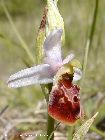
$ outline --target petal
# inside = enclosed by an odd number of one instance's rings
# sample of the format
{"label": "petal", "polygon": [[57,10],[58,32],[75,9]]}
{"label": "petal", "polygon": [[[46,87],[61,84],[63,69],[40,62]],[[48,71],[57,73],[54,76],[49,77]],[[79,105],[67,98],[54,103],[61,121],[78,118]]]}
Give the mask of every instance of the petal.
{"label": "petal", "polygon": [[49,63],[50,65],[52,60],[57,63],[62,63],[61,52],[61,41],[62,31],[63,33],[62,29],[57,29],[55,30],[48,35],[45,41],[44,46],[45,55],[46,59],[45,57],[45,63],[47,60],[48,65]]}
{"label": "petal", "polygon": [[8,86],[14,88],[25,86],[35,84],[42,84],[49,83],[53,82],[52,76],[50,75],[52,75],[50,66],[47,64],[42,64],[44,65],[40,65],[25,69],[18,72],[10,76],[9,80],[8,81]]}
{"label": "petal", "polygon": [[74,60],[75,55],[72,53],[66,57],[63,61],[63,64],[69,63],[73,58]]}
{"label": "petal", "polygon": [[74,70],[74,74],[73,81],[77,81],[81,79],[82,75],[82,71],[79,69],[75,67],[73,68]]}

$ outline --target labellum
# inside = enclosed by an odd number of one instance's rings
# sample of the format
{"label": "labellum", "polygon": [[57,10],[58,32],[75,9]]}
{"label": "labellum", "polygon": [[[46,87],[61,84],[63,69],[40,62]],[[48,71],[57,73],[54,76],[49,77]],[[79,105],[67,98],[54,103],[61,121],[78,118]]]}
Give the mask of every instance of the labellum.
{"label": "labellum", "polygon": [[75,123],[79,118],[81,118],[82,115],[80,102],[79,91],[80,90],[79,86],[73,84],[72,82],[73,78],[73,74],[64,73],[58,81],[58,83],[54,85],[50,94],[49,100],[48,111],[49,115],[56,120],[57,120],[66,124],[71,125]]}

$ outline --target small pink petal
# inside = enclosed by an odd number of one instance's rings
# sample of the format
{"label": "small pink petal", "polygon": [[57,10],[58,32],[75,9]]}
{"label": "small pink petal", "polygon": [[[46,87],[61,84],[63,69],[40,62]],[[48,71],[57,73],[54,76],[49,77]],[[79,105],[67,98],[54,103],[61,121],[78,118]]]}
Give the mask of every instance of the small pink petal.
{"label": "small pink petal", "polygon": [[57,63],[62,63],[61,50],[61,41],[62,31],[63,33],[62,29],[57,29],[55,30],[48,35],[46,39],[44,44],[45,58],[45,64],[47,60],[48,65],[49,63],[50,65],[52,60],[53,61]]}
{"label": "small pink petal", "polygon": [[75,67],[74,68],[73,67],[74,71],[73,81],[77,81],[81,79],[82,75],[82,71],[79,69]]}
{"label": "small pink petal", "polygon": [[69,63],[73,58],[74,60],[75,55],[72,53],[66,57],[63,61],[63,64]]}
{"label": "small pink petal", "polygon": [[9,80],[8,81],[8,86],[14,88],[25,86],[35,84],[42,84],[49,83],[53,82],[53,79],[51,75],[51,67],[47,64],[44,64],[40,65],[29,68],[22,70],[10,76]]}

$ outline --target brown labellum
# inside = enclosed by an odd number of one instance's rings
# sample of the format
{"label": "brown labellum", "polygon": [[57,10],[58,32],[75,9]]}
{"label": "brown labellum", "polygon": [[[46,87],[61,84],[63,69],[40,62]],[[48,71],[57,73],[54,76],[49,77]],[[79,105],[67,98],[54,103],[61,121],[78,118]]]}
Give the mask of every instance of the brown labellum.
{"label": "brown labellum", "polygon": [[59,121],[67,124],[70,125],[74,124],[82,115],[81,110],[80,100],[79,96],[79,92],[80,88],[76,85],[75,85],[72,83],[73,77],[74,76],[67,73],[66,73],[64,74],[63,74],[61,79],[58,81],[57,85],[55,85],[52,89],[49,99],[48,112],[51,117]]}

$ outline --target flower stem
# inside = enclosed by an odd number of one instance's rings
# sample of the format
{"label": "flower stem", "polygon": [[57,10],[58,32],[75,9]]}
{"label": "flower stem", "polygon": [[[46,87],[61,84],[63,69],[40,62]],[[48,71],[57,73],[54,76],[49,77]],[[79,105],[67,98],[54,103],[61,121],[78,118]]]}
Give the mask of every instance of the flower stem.
{"label": "flower stem", "polygon": [[58,122],[55,127],[54,129],[48,138],[48,140],[50,140],[52,136],[53,135],[55,130],[57,129],[60,124],[60,122]]}
{"label": "flower stem", "polygon": [[[54,129],[54,119],[48,115],[48,120],[47,124],[48,122],[47,127],[47,140],[49,139],[49,137],[53,131]],[[53,133],[50,139],[50,140],[54,140],[54,133]]]}
{"label": "flower stem", "polygon": [[[47,140],[49,139],[49,137],[54,130],[54,119],[53,118],[49,116],[49,115],[48,113],[47,124]],[[48,85],[49,95],[50,93],[52,88],[52,84],[48,84]],[[50,140],[54,140],[54,132],[53,134],[50,139]],[[48,98],[49,98],[49,97],[48,96]]]}
{"label": "flower stem", "polygon": [[74,126],[68,126],[68,140],[72,140],[72,138],[74,130]]}

